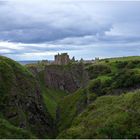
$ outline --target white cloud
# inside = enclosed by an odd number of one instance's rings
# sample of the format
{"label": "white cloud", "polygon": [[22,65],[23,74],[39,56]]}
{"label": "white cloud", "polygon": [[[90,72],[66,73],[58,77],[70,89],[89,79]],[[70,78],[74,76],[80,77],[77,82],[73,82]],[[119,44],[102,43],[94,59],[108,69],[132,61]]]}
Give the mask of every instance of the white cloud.
{"label": "white cloud", "polygon": [[5,41],[0,41],[0,51],[2,47],[3,48],[16,50],[22,50],[23,48],[21,43],[16,43]]}
{"label": "white cloud", "polygon": [[10,53],[12,52],[8,49],[0,49],[0,53],[4,54],[6,53]]}

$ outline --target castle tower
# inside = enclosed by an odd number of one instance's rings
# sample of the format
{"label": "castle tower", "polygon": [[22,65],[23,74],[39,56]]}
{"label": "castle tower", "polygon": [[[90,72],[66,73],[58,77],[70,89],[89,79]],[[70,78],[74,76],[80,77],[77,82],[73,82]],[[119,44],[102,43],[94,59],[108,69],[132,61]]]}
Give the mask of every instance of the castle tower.
{"label": "castle tower", "polygon": [[64,65],[69,63],[70,61],[69,55],[66,53],[59,54],[58,52],[58,55],[55,55],[55,62],[54,63],[58,65]]}

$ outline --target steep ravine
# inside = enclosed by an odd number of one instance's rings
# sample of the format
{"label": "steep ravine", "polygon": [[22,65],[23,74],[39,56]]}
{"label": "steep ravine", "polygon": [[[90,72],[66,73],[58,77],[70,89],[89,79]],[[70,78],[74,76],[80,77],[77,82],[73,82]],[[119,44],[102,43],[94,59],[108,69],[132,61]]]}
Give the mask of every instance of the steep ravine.
{"label": "steep ravine", "polygon": [[[139,90],[140,77],[140,64],[138,60],[128,61],[127,66],[125,62],[112,61],[103,61],[93,64],[85,65],[81,63],[58,66],[60,65],[51,65],[47,66],[42,69],[36,69],[36,67],[28,67],[28,69],[9,59],[4,57],[0,57],[0,138],[139,138],[140,129],[139,128],[139,100],[140,94]],[[132,94],[127,92],[133,89]],[[99,115],[103,113],[106,115]],[[138,90],[135,93],[134,90]]]}
{"label": "steep ravine", "polygon": [[[80,88],[82,88],[86,87],[89,81],[89,79],[87,71],[86,71],[84,66],[81,62],[80,64],[76,64],[62,65],[61,66],[57,65],[52,65],[46,66],[44,70],[41,71],[39,70],[35,67],[28,67],[31,72],[35,75],[41,85],[42,92],[44,99],[46,102],[46,106],[48,109],[54,120],[56,128],[57,133],[56,136],[59,134],[59,124],[64,122],[60,122],[59,118],[61,115],[61,113],[59,109],[59,104],[60,100],[62,103],[63,98],[67,98],[68,97],[64,95],[70,95],[75,92]],[[78,113],[80,113],[86,104],[84,100],[86,99],[81,99],[77,105],[77,112],[75,115]],[[51,107],[51,111],[50,109]]]}
{"label": "steep ravine", "polygon": [[[137,129],[139,127],[135,123],[135,119],[132,115],[129,119],[129,113],[126,106],[126,112],[120,111],[119,117],[117,114],[118,109],[123,110],[123,105],[128,106],[134,105],[130,102],[136,99],[136,103],[139,107],[139,101],[135,97],[135,93],[139,98],[139,92],[136,91],[139,90],[140,74],[138,70],[139,66],[139,61],[136,60],[132,62],[128,62],[129,65],[124,67],[125,68],[119,66],[118,62],[112,63],[114,62],[108,63],[100,63],[92,65],[92,64],[88,66],[86,70],[83,64],[72,65],[62,66],[57,66],[55,65],[46,67],[44,73],[44,82],[46,88],[60,89],[66,91],[70,95],[62,97],[63,98],[56,108],[56,127],[58,131],[57,138],[112,138],[110,137],[119,138],[134,138],[139,137],[139,130],[135,129],[135,125]],[[109,126],[113,124],[106,117],[98,116],[96,113],[96,108],[101,114],[100,108],[104,110],[106,106],[109,107],[106,111],[106,115],[110,114],[108,118],[115,117],[113,121],[116,125],[113,129]],[[116,106],[110,112],[110,108],[112,103]],[[99,121],[103,118],[104,126]],[[100,118],[96,123],[96,115]],[[94,103],[98,103],[94,109]],[[126,132],[121,128],[121,126],[125,128]],[[92,112],[95,117],[92,119]],[[119,104],[115,104],[117,99]],[[137,114],[138,107],[135,112],[133,112]],[[130,67],[130,63],[134,65]],[[100,99],[104,99],[99,103]],[[127,130],[127,124],[128,124],[129,128]],[[91,81],[88,80],[90,76]],[[98,129],[94,128],[95,125]],[[132,125],[133,128],[129,129]],[[126,123],[126,122],[130,120],[130,122]],[[134,91],[131,93],[127,92]],[[113,111],[113,114],[110,113]],[[136,119],[139,120],[139,117]],[[110,134],[110,130],[112,133]]]}
{"label": "steep ravine", "polygon": [[[18,128],[20,133],[23,129],[24,130],[28,132],[35,137],[40,138],[52,138],[55,132],[54,123],[52,118],[48,111],[45,108],[43,103],[43,99],[41,93],[40,87],[38,82],[32,74],[24,67],[12,60],[4,57],[0,57],[0,118],[4,118],[6,120],[12,125]],[[0,136],[2,138],[9,138],[9,137],[8,135],[11,131],[9,128],[9,133],[8,132],[2,136]],[[4,126],[0,125],[0,128]],[[8,123],[6,124],[10,126]]]}

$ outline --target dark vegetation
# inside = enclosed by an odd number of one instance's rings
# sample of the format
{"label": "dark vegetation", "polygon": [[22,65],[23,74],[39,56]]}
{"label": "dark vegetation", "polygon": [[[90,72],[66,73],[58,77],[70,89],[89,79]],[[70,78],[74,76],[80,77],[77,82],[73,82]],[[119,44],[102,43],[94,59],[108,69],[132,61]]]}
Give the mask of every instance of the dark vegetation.
{"label": "dark vegetation", "polygon": [[111,68],[108,66],[104,64],[94,64],[96,65],[91,65],[87,67],[87,70],[89,74],[90,79],[92,79],[97,78],[100,74],[100,76],[106,74],[111,73]]}
{"label": "dark vegetation", "polygon": [[[14,61],[4,57],[0,57],[0,117],[1,121],[0,130],[3,129],[3,130],[0,136],[2,138],[7,138],[11,137],[12,138],[17,135],[16,139],[17,137],[22,138],[20,137],[26,138],[31,135],[32,136],[36,137],[45,138],[52,137],[53,131],[53,120],[47,110],[44,109],[43,99],[42,98],[40,90],[39,84],[36,79],[31,72],[30,72],[24,67],[20,65]],[[15,130],[15,133],[12,132]],[[5,133],[4,131],[5,128]],[[13,137],[12,136],[13,133]]]}
{"label": "dark vegetation", "polygon": [[[11,60],[4,57],[0,57],[0,138],[74,138],[115,138],[140,138],[140,89],[140,57],[133,57],[115,58],[100,60],[97,62],[89,64],[79,63],[81,64],[72,63],[68,65],[61,66],[55,65],[41,67],[38,65],[28,65],[26,68]],[[71,89],[74,88],[74,92],[69,92],[72,91]]]}

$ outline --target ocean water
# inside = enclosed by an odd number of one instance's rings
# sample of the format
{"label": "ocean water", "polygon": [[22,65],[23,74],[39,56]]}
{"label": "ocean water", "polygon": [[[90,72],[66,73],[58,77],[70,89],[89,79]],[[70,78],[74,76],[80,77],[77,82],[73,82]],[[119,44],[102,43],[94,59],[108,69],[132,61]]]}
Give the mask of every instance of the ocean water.
{"label": "ocean water", "polygon": [[23,65],[30,64],[34,64],[39,62],[37,61],[32,61],[28,60],[30,61],[17,61],[21,64]]}
{"label": "ocean water", "polygon": [[[29,60],[25,61],[16,61],[19,63],[23,65],[30,64],[35,64],[39,62],[40,61],[41,63],[41,60]],[[52,60],[48,60],[50,63],[54,61]]]}

